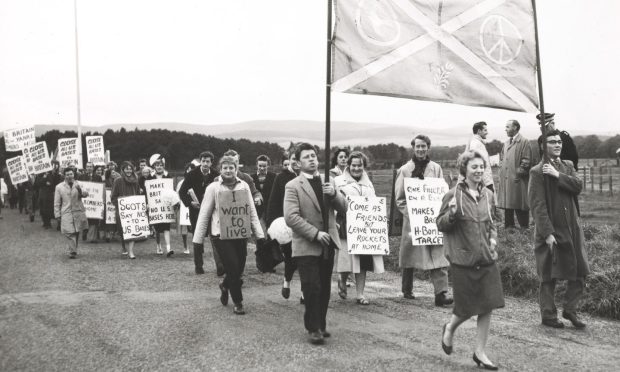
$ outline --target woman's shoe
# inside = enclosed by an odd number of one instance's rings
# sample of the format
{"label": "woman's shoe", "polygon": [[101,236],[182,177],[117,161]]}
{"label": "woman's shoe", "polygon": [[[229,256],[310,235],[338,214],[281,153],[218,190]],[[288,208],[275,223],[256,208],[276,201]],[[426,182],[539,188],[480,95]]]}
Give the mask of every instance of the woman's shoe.
{"label": "woman's shoe", "polygon": [[360,297],[362,298],[357,298],[356,303],[360,305],[369,305],[369,301],[364,297]]}
{"label": "woman's shoe", "polygon": [[[444,337],[445,333],[448,323],[445,323],[442,330],[442,338],[441,343],[443,351],[448,355],[452,354],[453,348],[454,347],[446,345],[444,342]],[[475,353],[474,356],[475,358]]]}
{"label": "woman's shoe", "polygon": [[131,259],[135,259],[137,257],[135,255],[131,254],[129,254],[129,258]]}
{"label": "woman's shoe", "polygon": [[482,367],[487,370],[497,370],[499,369],[498,366],[491,364],[487,364],[481,361],[477,356],[475,352],[474,351],[473,358],[474,361],[478,366],[479,367],[483,366]]}

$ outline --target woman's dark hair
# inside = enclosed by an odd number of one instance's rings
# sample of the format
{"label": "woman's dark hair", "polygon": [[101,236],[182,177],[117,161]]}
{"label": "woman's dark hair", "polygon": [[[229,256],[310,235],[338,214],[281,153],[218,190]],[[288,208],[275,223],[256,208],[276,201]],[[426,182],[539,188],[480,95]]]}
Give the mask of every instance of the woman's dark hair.
{"label": "woman's dark hair", "polygon": [[421,140],[425,142],[430,149],[431,145],[431,141],[429,137],[425,135],[421,134],[418,135],[412,139],[411,144],[412,147],[416,146],[415,145],[415,140],[417,139]]}
{"label": "woman's dark hair", "polygon": [[347,160],[347,166],[351,166],[353,158],[354,159],[361,159],[364,168],[366,168],[368,163],[368,157],[363,153],[359,151],[352,151]]}
{"label": "woman's dark hair", "polygon": [[334,151],[331,161],[331,166],[332,168],[336,166],[337,164],[337,160],[339,153],[343,152],[345,153],[345,157],[347,157],[349,156],[349,152],[347,149],[343,148],[337,148],[336,151]]}

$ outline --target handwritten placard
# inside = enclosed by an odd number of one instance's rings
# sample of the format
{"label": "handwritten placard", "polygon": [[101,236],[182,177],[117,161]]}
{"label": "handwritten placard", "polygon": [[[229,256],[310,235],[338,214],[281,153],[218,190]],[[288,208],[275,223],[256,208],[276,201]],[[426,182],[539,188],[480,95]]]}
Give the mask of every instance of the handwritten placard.
{"label": "handwritten placard", "polygon": [[123,233],[123,240],[135,240],[144,238],[150,236],[150,228],[147,215],[147,205],[145,195],[137,195],[118,198],[119,217]]}
{"label": "handwritten placard", "polygon": [[173,179],[169,178],[162,178],[160,179],[146,180],[145,183],[146,194],[148,199],[149,219],[150,224],[171,223],[176,222],[176,217],[172,203],[168,203],[164,197],[164,192],[174,192]]}
{"label": "handwritten placard", "polygon": [[350,254],[389,255],[388,224],[386,198],[380,197],[347,196],[348,208],[346,213],[347,227],[347,247]]}
{"label": "handwritten placard", "polygon": [[65,168],[69,166],[74,166],[81,169],[83,167],[81,154],[78,147],[78,138],[63,138],[58,140],[58,159],[61,168]]}
{"label": "handwritten placard", "polygon": [[10,152],[23,150],[27,146],[34,144],[36,142],[35,135],[35,129],[33,125],[32,127],[28,127],[12,129],[4,131],[5,149]]}
{"label": "handwritten placard", "polygon": [[6,164],[9,172],[11,181],[13,185],[16,185],[28,181],[29,177],[28,178],[27,166],[25,161],[22,155],[20,155],[6,160]]}
{"label": "handwritten placard", "polygon": [[105,191],[105,198],[106,202],[105,209],[105,223],[108,224],[112,225],[116,224],[116,208],[114,204],[112,203],[111,198],[111,190],[107,189]]}
{"label": "handwritten placard", "polygon": [[27,165],[28,173],[33,174],[39,174],[47,172],[53,170],[51,163],[49,155],[47,148],[46,142],[42,141],[34,144],[35,145],[26,146],[23,150],[23,155]]}
{"label": "handwritten placard", "polygon": [[218,195],[220,227],[220,239],[224,240],[248,238],[251,236],[251,209],[252,205],[248,195],[247,190],[240,190],[236,191],[220,191]]}
{"label": "handwritten placard", "polygon": [[103,140],[103,136],[85,136],[87,152],[87,158],[89,162],[93,162],[96,165],[101,165],[105,164],[105,153]]}
{"label": "handwritten placard", "polygon": [[83,190],[88,192],[88,196],[82,199],[85,210],[86,217],[89,219],[98,219],[100,220],[104,218],[104,213],[105,209],[104,202],[104,191],[105,187],[104,183],[96,182],[90,182],[80,181],[80,184]]}
{"label": "handwritten placard", "polygon": [[404,181],[408,214],[411,228],[412,245],[443,245],[443,234],[437,229],[436,222],[436,218],[441,207],[443,197],[449,189],[448,185],[443,178],[427,178],[422,180],[417,178],[405,178]]}

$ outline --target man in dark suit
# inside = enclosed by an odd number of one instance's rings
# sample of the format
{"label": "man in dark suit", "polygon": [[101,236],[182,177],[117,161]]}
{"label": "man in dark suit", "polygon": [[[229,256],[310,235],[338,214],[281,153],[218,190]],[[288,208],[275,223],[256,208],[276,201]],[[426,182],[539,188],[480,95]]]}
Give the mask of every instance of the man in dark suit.
{"label": "man in dark suit", "polygon": [[[206,188],[215,178],[219,176],[219,172],[211,167],[215,156],[209,151],[204,151],[199,155],[200,161],[200,167],[198,167],[188,173],[179,191],[179,197],[183,203],[189,210],[190,220],[192,232],[196,229],[195,228],[201,204],[204,194]],[[196,274],[204,274],[203,263],[203,256],[204,250],[201,245],[201,249],[194,249],[194,256],[195,270]],[[223,272],[223,267],[217,267],[218,274]]]}
{"label": "man in dark suit", "polygon": [[[286,223],[293,231],[292,254],[297,264],[305,303],[304,324],[310,335],[310,342],[314,344],[322,344],[325,337],[331,336],[326,330],[326,316],[330,297],[331,281],[334,259],[334,249],[340,249],[340,242],[336,224],[334,210],[344,213],[346,209],[346,202],[344,196],[336,191],[332,183],[323,183],[318,172],[318,157],[315,149],[311,144],[303,143],[297,147],[295,154],[301,169],[300,175],[286,184],[283,210]],[[326,227],[324,221],[328,221]]]}
{"label": "man in dark suit", "polygon": [[265,214],[276,175],[276,174],[269,170],[270,160],[267,155],[259,155],[256,160],[257,172],[251,175],[251,177],[256,187],[261,194],[263,200],[262,204],[257,206],[257,211],[258,215],[261,220],[261,224],[265,222]]}

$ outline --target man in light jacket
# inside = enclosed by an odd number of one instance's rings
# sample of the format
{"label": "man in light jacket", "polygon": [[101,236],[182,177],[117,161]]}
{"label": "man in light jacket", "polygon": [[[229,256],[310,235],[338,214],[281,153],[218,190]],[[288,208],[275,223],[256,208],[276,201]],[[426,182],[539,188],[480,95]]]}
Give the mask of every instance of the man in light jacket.
{"label": "man in light jacket", "polygon": [[54,214],[56,219],[60,219],[61,232],[67,239],[67,246],[69,258],[73,259],[77,257],[77,247],[79,239],[79,233],[88,228],[88,224],[83,203],[82,198],[88,196],[88,193],[82,189],[79,183],[75,179],[75,169],[68,167],[63,170],[65,180],[56,186],[55,190],[54,205]]}
{"label": "man in light jacket", "polygon": [[490,160],[488,152],[485,145],[488,134],[487,123],[483,121],[474,124],[472,129],[473,135],[469,143],[466,147],[466,151],[469,150],[473,150],[481,154],[484,160],[487,165],[483,174],[483,182],[485,186],[492,191],[495,192],[492,172],[490,164]]}

